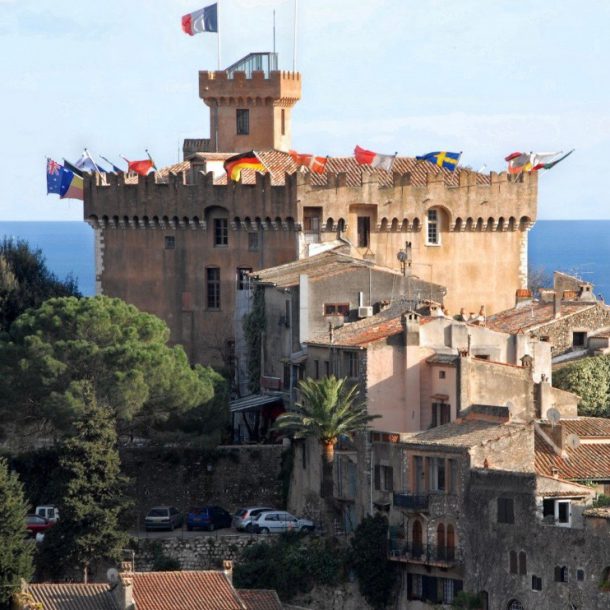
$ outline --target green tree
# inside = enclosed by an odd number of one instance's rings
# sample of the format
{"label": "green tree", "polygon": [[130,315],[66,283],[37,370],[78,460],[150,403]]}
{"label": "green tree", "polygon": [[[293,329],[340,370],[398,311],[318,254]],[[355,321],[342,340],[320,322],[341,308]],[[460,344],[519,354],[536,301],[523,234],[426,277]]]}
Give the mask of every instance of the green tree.
{"label": "green tree", "polygon": [[85,580],[91,564],[102,560],[119,560],[122,548],[126,546],[129,537],[119,527],[119,516],[128,505],[125,495],[126,478],[121,475],[114,416],[111,409],[98,403],[90,383],[85,382],[80,386],[81,398],[84,408],[74,422],[74,436],[64,441],[60,450],[60,521],[46,533],[41,556],[40,567],[43,573],[56,577],[73,568],[81,569]]}
{"label": "green tree", "polygon": [[307,379],[298,383],[302,401],[296,404],[294,411],[284,413],[277,418],[275,426],[278,431],[293,433],[294,438],[316,438],[322,446],[322,468],[321,497],[327,500],[332,499],[334,486],[333,477],[334,447],[341,436],[352,437],[357,432],[366,430],[370,421],[380,416],[368,414],[365,407],[355,402],[358,390],[357,386],[348,387],[347,379],[337,379],[334,375],[319,380]]}
{"label": "green tree", "polygon": [[356,529],[351,543],[352,549],[352,564],[358,580],[360,591],[370,605],[377,610],[385,608],[391,601],[398,583],[398,573],[395,566],[388,559],[388,522],[386,517],[378,513],[374,516],[366,516]]}
{"label": "green tree", "polygon": [[0,459],[0,512],[2,516],[0,520],[0,608],[8,608],[11,595],[19,589],[21,579],[30,580],[33,570],[32,558],[34,549],[32,541],[26,539],[25,519],[28,507],[24,494],[23,487],[16,474],[9,471],[6,459]]}
{"label": "green tree", "polygon": [[580,415],[604,417],[610,417],[610,356],[598,356],[594,357],[581,359],[565,365],[553,372],[553,385],[561,389],[576,393],[581,399],[578,405],[578,411]]}
{"label": "green tree", "polygon": [[28,308],[37,307],[48,298],[67,296],[80,296],[75,279],[70,275],[64,280],[60,280],[47,268],[44,256],[40,249],[32,249],[26,241],[4,238],[0,243],[0,331],[7,330],[15,319]]}
{"label": "green tree", "polygon": [[87,408],[82,399],[83,384],[90,385],[98,402],[109,407],[116,417],[120,432],[146,434],[150,427],[166,421],[172,413],[183,413],[210,400],[213,395],[213,372],[202,366],[191,367],[182,346],[168,347],[169,330],[164,322],[155,316],[141,312],[117,298],[100,297],[78,299],[71,297],[50,299],[34,310],[28,310],[13,323],[7,336],[0,338],[0,421],[11,424],[27,431],[34,424],[51,432],[69,432],[72,420]]}

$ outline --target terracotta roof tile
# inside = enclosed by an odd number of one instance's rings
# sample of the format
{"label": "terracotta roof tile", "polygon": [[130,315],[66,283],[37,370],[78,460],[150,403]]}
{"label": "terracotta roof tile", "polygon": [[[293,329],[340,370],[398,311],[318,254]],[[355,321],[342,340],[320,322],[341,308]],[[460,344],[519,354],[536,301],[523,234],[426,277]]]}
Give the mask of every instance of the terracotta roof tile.
{"label": "terracotta roof tile", "polygon": [[472,420],[454,422],[440,426],[435,427],[425,431],[409,435],[401,435],[401,442],[437,446],[465,447],[469,448],[484,443],[497,440],[511,434],[522,431],[526,428],[522,425]]}
{"label": "terracotta roof tile", "polygon": [[246,606],[240,599],[235,590],[223,572],[215,571],[184,571],[182,572],[157,572],[145,573],[139,572],[133,573],[133,596],[138,610],[245,610]]}
{"label": "terracotta roof tile", "polygon": [[41,602],[45,610],[118,610],[108,584],[53,584],[43,583],[41,584],[30,584],[27,589],[36,602]]}
{"label": "terracotta roof tile", "polygon": [[[554,321],[553,303],[543,303],[536,301],[535,302],[524,304],[518,307],[512,308],[487,317],[486,324],[488,328],[502,332],[514,334],[530,330],[534,328],[548,323]],[[560,311],[561,317],[565,317],[589,308],[595,307],[595,304],[589,303],[562,303]]]}
{"label": "terracotta roof tile", "polygon": [[[391,173],[384,170],[374,169],[366,165],[359,165],[353,157],[329,157],[324,174],[311,173],[311,184],[317,186],[326,186],[328,182],[328,174],[346,173],[346,185],[354,187],[360,186],[363,174],[370,174],[376,179],[380,186],[392,186],[394,173],[411,175],[411,184],[417,186],[425,186],[430,177],[442,176],[445,183],[450,186],[458,187],[461,173],[476,174],[476,184],[486,185],[490,183],[490,175],[474,172],[467,168],[459,168],[453,172],[438,167],[428,162],[418,162],[415,158],[407,157],[396,157]],[[257,155],[270,172],[272,185],[283,185],[285,181],[285,173],[291,174],[299,171],[310,173],[308,169],[298,168],[288,153],[275,150],[255,151]],[[234,153],[196,153],[195,158],[215,160],[221,160],[230,157]],[[190,161],[186,161],[160,170],[161,175],[167,175],[167,171],[178,172],[190,168]],[[245,169],[242,173],[242,182],[246,184],[254,184],[256,172]],[[218,177],[215,181],[216,185],[226,184],[226,175]]]}
{"label": "terracotta roof tile", "polygon": [[581,438],[610,437],[610,419],[599,417],[580,417],[571,419],[561,419],[561,425],[567,434],[573,433],[577,435]]}
{"label": "terracotta roof tile", "polygon": [[247,610],[282,610],[283,607],[275,590],[253,590],[239,589],[238,594],[247,606]]}
{"label": "terracotta roof tile", "polygon": [[558,455],[552,446],[540,435],[536,433],[535,444],[535,464],[537,473],[552,477],[555,469],[559,478],[570,480],[610,480],[610,444],[604,443],[581,443],[576,449],[564,448],[562,455]]}

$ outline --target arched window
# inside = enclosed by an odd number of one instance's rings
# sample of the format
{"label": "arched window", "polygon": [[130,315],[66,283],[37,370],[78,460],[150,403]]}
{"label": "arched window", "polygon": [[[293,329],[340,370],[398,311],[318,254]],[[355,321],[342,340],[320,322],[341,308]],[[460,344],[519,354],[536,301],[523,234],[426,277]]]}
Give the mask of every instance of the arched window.
{"label": "arched window", "polygon": [[519,574],[522,575],[526,575],[527,573],[527,563],[526,554],[524,551],[520,551],[519,554]]}
{"label": "arched window", "polygon": [[440,523],[437,528],[437,555],[438,559],[444,559],[446,556],[445,530],[444,524]]}
{"label": "arched window", "polygon": [[453,526],[451,524],[447,526],[446,537],[447,555],[447,559],[452,560],[455,558],[455,534]]}
{"label": "arched window", "polygon": [[520,601],[516,599],[512,599],[508,604],[507,606],[507,610],[524,610],[524,608],[521,602]]}
{"label": "arched window", "polygon": [[412,530],[412,548],[414,556],[420,556],[423,552],[423,541],[422,526],[420,521],[416,519],[413,523]]}
{"label": "arched window", "polygon": [[509,569],[511,574],[517,574],[518,572],[518,568],[517,555],[516,551],[510,551],[509,558]]}

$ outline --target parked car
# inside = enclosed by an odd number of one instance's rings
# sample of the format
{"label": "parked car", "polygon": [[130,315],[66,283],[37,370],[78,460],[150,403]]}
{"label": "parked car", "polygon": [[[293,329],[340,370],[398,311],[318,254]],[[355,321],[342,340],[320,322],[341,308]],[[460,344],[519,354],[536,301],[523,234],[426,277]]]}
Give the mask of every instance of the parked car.
{"label": "parked car", "polygon": [[272,507],[263,507],[258,506],[254,507],[248,507],[237,509],[233,518],[233,526],[239,531],[245,531],[249,532],[253,531],[252,521],[262,512],[265,511],[273,511],[278,510]]}
{"label": "parked car", "polygon": [[187,529],[191,531],[196,528],[212,531],[216,529],[231,527],[232,519],[231,515],[223,508],[216,506],[205,506],[201,507],[191,508],[187,517]]}
{"label": "parked car", "polygon": [[35,515],[47,519],[53,523],[57,522],[59,519],[59,512],[58,508],[54,505],[41,505],[36,507],[35,511]]}
{"label": "parked car", "polygon": [[173,530],[177,527],[181,527],[183,523],[183,516],[175,507],[165,506],[158,506],[150,509],[144,520],[145,528],[148,531],[156,529],[164,529]]}
{"label": "parked car", "polygon": [[48,529],[54,525],[55,523],[44,517],[39,516],[35,514],[30,514],[26,516],[26,528],[31,535],[35,536],[39,533],[44,533]]}
{"label": "parked car", "polygon": [[254,533],[281,533],[289,531],[312,532],[315,528],[313,521],[306,519],[300,519],[285,511],[269,511],[265,512],[261,512],[252,524]]}

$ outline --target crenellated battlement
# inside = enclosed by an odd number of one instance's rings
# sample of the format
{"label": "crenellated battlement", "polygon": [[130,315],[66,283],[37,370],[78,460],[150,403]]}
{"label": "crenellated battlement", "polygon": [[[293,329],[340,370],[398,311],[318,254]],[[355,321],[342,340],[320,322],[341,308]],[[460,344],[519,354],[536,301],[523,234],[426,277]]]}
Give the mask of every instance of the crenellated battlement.
{"label": "crenellated battlement", "polygon": [[268,76],[261,70],[253,71],[249,79],[244,71],[236,71],[230,74],[226,71],[199,71],[199,96],[208,106],[235,105],[274,105],[293,106],[301,97],[301,76],[298,72],[275,71],[270,72]]}
{"label": "crenellated battlement", "polygon": [[528,230],[536,219],[537,180],[534,174],[526,174],[517,182],[505,173],[490,173],[488,181],[482,182],[482,176],[473,172],[462,172],[455,184],[447,184],[443,175],[427,175],[426,182],[413,184],[413,175],[395,173],[390,182],[380,182],[378,174],[362,171],[359,185],[354,185],[354,175],[325,173],[326,184],[319,184],[320,177],[298,172],[282,176],[256,173],[256,183],[214,184],[213,173],[195,172],[188,181],[186,173],[170,174],[160,182],[153,173],[134,182],[123,175],[108,174],[103,185],[96,176],[85,176],[85,218],[106,226],[155,227],[171,226],[170,221],[177,227],[207,228],[206,218],[210,210],[221,208],[236,228],[269,228],[284,227],[299,230],[303,224],[304,208],[315,207],[321,210],[321,232],[345,232],[360,208],[366,208],[371,216],[371,230],[378,232],[409,232],[422,230],[428,209],[435,207],[441,209],[446,219],[446,230],[453,232]]}

